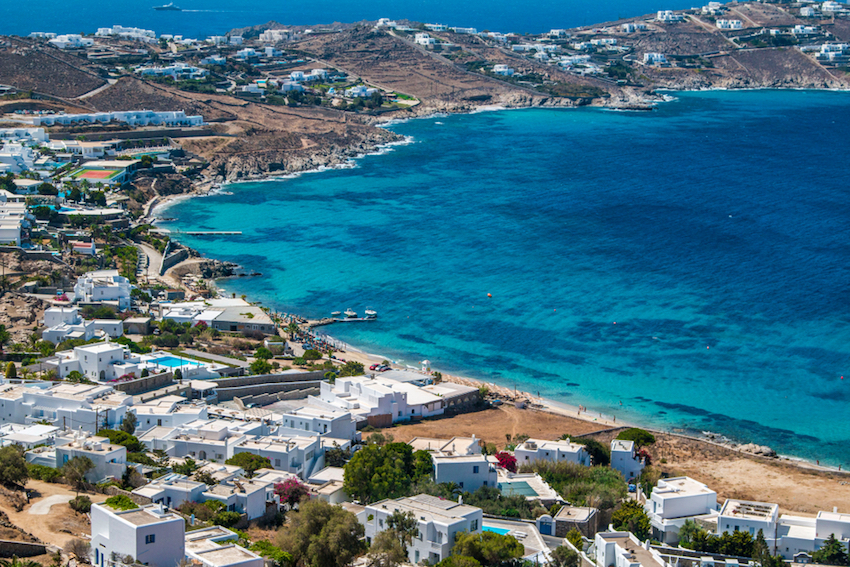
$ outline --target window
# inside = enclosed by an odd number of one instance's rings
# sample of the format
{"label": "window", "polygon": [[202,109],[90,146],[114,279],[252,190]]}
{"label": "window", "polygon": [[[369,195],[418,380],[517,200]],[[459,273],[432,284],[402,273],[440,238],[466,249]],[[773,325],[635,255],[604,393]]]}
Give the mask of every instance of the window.
{"label": "window", "polygon": [[479,466],[473,466],[473,474],[478,474],[479,472]]}
{"label": "window", "polygon": [[749,530],[750,536],[755,535],[755,531],[754,527],[750,527]]}
{"label": "window", "polygon": [[161,419],[157,419],[157,426],[162,426],[162,421]]}
{"label": "window", "polygon": [[280,463],[280,459],[275,459],[275,465],[276,467],[280,467],[281,461]]}
{"label": "window", "polygon": [[460,482],[459,485],[460,488],[463,488],[464,487],[464,483],[462,482]]}
{"label": "window", "polygon": [[384,523],[383,519],[379,519],[379,521],[378,522],[380,527],[383,527]]}
{"label": "window", "polygon": [[477,519],[471,521],[470,530],[472,531],[476,531],[478,528],[478,521]]}
{"label": "window", "polygon": [[150,534],[145,536],[145,543],[147,544],[151,544],[155,542],[155,534]]}
{"label": "window", "polygon": [[740,526],[736,525],[734,527],[734,532],[738,532],[739,531],[739,527]]}

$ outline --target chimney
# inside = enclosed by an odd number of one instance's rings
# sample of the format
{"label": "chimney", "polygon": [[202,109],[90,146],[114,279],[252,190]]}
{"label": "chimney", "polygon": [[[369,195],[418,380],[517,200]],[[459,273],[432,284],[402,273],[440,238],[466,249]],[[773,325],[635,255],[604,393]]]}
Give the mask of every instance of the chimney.
{"label": "chimney", "polygon": [[833,513],[838,513],[838,508],[839,507],[835,506],[833,508]]}

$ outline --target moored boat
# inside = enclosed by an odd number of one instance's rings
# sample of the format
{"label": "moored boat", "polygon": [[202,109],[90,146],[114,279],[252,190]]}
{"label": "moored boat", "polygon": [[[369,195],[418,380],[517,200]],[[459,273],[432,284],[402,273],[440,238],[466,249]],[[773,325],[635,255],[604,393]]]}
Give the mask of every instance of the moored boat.
{"label": "moored boat", "polygon": [[174,5],[172,1],[170,3],[160,6],[156,6],[155,5],[154,10],[161,11],[181,11],[183,10],[179,7]]}
{"label": "moored boat", "polygon": [[357,317],[357,313],[352,310],[352,309],[349,308],[344,311],[344,315],[348,318],[355,318]]}

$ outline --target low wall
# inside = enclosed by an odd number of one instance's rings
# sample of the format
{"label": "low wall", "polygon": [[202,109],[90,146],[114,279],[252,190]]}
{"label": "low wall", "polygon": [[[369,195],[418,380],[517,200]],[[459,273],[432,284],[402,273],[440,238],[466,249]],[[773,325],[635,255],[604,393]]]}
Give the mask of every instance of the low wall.
{"label": "low wall", "polygon": [[46,544],[6,540],[0,540],[0,557],[4,558],[19,557],[31,557],[45,554],[48,552]]}
{"label": "low wall", "polygon": [[104,493],[111,496],[120,495],[124,495],[140,506],[142,506],[153,503],[152,499],[148,497],[123,490],[115,486],[107,486],[104,491]]}
{"label": "low wall", "polygon": [[[117,139],[121,140],[138,139],[154,139],[166,137],[171,138],[208,136],[216,135],[213,131],[205,128],[197,129],[166,128],[155,130],[129,130],[106,132],[101,133],[88,131],[84,133],[88,141],[103,141]],[[81,132],[56,132],[50,131],[50,138],[53,140],[72,140],[77,138]]]}
{"label": "low wall", "polygon": [[217,387],[216,391],[218,395],[219,402],[231,400],[236,397],[243,398],[250,396],[257,396],[267,394],[278,394],[297,391],[316,391],[318,394],[319,385],[319,381],[307,381],[301,382],[265,383],[254,385],[250,385],[226,388]]}
{"label": "low wall", "polygon": [[284,374],[277,374],[255,375],[250,376],[220,379],[214,380],[220,388],[224,388],[255,385],[276,383],[297,382],[319,381],[323,380],[325,374],[321,371],[311,371],[307,372]]}
{"label": "low wall", "polygon": [[114,389],[130,395],[135,395],[148,392],[157,389],[173,384],[173,372],[163,372],[165,373],[151,375],[130,381],[118,383],[112,385]]}
{"label": "low wall", "polygon": [[189,253],[187,249],[183,248],[183,249],[177,251],[164,258],[163,257],[160,273],[160,275],[164,275],[166,271],[189,257]]}
{"label": "low wall", "polygon": [[234,399],[241,401],[244,406],[252,405],[257,406],[264,406],[274,403],[278,401],[287,400],[304,399],[312,395],[319,395],[319,387],[308,388],[276,393],[268,393],[253,395],[249,395],[241,397],[234,397]]}

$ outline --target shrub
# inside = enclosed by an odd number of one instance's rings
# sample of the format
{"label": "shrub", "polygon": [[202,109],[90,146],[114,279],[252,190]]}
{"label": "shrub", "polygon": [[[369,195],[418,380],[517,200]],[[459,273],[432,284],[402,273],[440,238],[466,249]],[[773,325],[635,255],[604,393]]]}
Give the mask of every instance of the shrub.
{"label": "shrub", "polygon": [[69,507],[77,513],[88,513],[91,509],[92,504],[91,500],[88,496],[82,495],[77,495],[75,498],[69,501]]}
{"label": "shrub", "polygon": [[629,428],[619,433],[616,439],[633,441],[638,447],[642,447],[654,444],[655,442],[655,437],[648,431],[638,428]]}
{"label": "shrub", "polygon": [[225,527],[231,527],[237,523],[240,520],[241,516],[238,512],[225,511],[217,513],[212,520],[214,524],[219,525]]}
{"label": "shrub", "polygon": [[122,511],[134,509],[140,507],[126,495],[121,494],[113,496],[105,500],[105,504],[114,509]]}
{"label": "shrub", "polygon": [[62,471],[51,467],[35,464],[27,464],[28,473],[30,478],[52,483],[57,482],[62,478]]}

